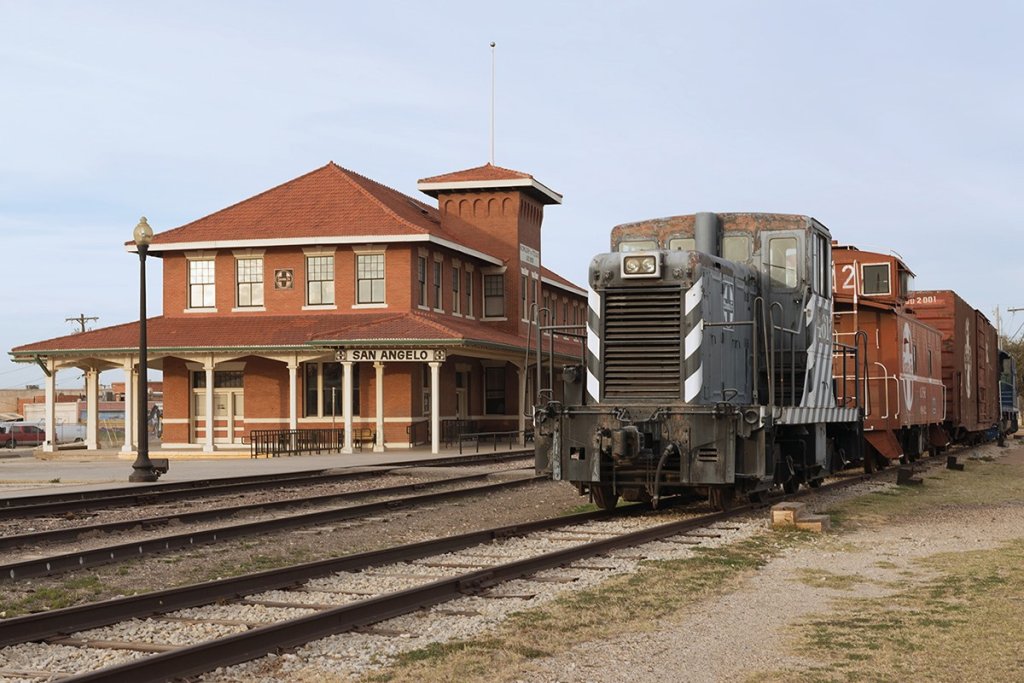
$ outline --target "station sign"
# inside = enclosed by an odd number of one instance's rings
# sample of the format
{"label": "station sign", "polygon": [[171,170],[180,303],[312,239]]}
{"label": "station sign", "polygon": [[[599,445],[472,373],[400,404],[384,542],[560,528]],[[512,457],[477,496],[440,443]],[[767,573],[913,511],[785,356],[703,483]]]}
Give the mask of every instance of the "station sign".
{"label": "station sign", "polygon": [[337,352],[336,356],[339,361],[366,362],[444,362],[446,358],[446,351],[438,349],[405,349],[342,349]]}

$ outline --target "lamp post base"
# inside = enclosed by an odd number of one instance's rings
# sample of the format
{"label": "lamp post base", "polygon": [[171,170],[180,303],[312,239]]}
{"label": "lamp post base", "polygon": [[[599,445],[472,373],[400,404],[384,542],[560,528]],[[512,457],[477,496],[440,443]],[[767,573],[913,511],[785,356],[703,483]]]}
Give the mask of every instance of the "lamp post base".
{"label": "lamp post base", "polygon": [[162,473],[151,466],[137,467],[133,466],[133,471],[129,477],[129,482],[154,482],[158,480],[161,474]]}

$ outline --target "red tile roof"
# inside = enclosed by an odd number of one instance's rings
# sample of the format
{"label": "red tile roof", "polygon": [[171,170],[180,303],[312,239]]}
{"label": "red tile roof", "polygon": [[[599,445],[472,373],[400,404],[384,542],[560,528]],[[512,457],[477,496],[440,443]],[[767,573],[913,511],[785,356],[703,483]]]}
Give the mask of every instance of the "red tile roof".
{"label": "red tile roof", "polygon": [[548,268],[541,266],[541,276],[561,285],[576,290],[587,292],[586,286],[580,286],[550,270]]}
{"label": "red tile roof", "polygon": [[434,234],[459,242],[456,236],[446,234],[441,228],[437,209],[422,202],[331,162],[325,166],[195,221],[154,235],[154,248],[164,244],[270,238],[315,238],[320,237]]}
{"label": "red tile roof", "polygon": [[503,180],[516,179],[533,179],[532,175],[517,171],[500,167],[488,163],[481,166],[421,179],[418,183],[436,183]]}
{"label": "red tile roof", "polygon": [[[155,317],[147,321],[148,347],[152,355],[163,355],[180,350],[287,349],[350,343],[387,344],[418,342],[446,345],[477,345],[525,348],[526,339],[497,330],[484,323],[430,313],[312,313],[284,316],[250,315],[229,316]],[[138,350],[138,323],[133,322],[23,345],[12,349],[12,355],[23,358],[51,354],[97,355],[103,352]]]}

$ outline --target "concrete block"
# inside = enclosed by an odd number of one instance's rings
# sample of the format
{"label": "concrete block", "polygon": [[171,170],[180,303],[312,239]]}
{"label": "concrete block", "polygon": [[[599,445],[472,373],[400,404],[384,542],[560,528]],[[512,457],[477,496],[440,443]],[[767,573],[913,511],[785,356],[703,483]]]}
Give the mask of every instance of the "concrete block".
{"label": "concrete block", "polygon": [[794,502],[784,502],[772,506],[771,511],[771,520],[772,526],[794,525],[801,517],[802,513],[806,507],[804,503]]}
{"label": "concrete block", "polygon": [[830,529],[830,517],[826,515],[804,515],[795,523],[798,529],[809,531],[816,533],[821,533]]}

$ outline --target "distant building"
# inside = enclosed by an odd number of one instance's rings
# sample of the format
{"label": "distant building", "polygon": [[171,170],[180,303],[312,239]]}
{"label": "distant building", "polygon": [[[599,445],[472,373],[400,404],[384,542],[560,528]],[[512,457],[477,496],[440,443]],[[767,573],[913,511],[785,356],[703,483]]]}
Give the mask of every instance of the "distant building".
{"label": "distant building", "polygon": [[[534,390],[526,365],[528,338],[536,353],[534,309],[545,309],[547,323],[585,325],[586,291],[541,266],[541,228],[545,206],[561,203],[561,196],[526,174],[490,165],[419,180],[418,189],[437,200],[436,208],[332,163],[187,225],[156,234],[148,253],[163,260],[163,315],[148,320],[149,367],[163,370],[163,448],[238,449],[252,429],[345,428],[346,451],[362,436],[378,450],[429,441],[436,449],[442,429],[523,430]],[[16,361],[41,361],[51,373],[46,385],[51,407],[57,370],[74,367],[86,371],[89,400],[89,447],[96,447],[97,375],[102,370],[121,367],[134,379],[123,389],[130,406],[137,400],[138,324],[130,323],[19,346],[11,352]],[[564,358],[580,354],[579,343],[556,334],[556,350]],[[131,420],[125,423],[125,451],[133,448]]]}

